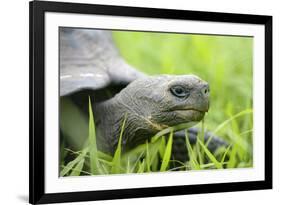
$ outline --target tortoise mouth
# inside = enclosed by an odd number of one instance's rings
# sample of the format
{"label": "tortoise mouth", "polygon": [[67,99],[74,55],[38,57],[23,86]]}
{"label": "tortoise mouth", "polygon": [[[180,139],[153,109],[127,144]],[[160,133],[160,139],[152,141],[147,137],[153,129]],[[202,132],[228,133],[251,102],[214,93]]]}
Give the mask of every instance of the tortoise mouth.
{"label": "tortoise mouth", "polygon": [[204,109],[190,108],[178,108],[176,109],[171,110],[174,111],[180,111],[178,112],[183,111],[193,111],[203,113],[208,112],[208,109],[202,110]]}
{"label": "tortoise mouth", "polygon": [[179,109],[172,111],[175,113],[176,113],[177,118],[181,120],[180,121],[184,122],[195,121],[200,121],[202,120],[204,116],[206,111],[201,110],[194,108],[191,108],[187,109]]}
{"label": "tortoise mouth", "polygon": [[179,108],[181,109],[175,109],[163,112],[162,112],[160,116],[158,115],[154,116],[153,119],[154,122],[157,122],[157,125],[164,125],[169,127],[172,126],[178,125],[184,123],[194,122],[198,122],[202,120],[203,119],[205,115],[205,111],[200,110],[196,108],[191,108],[185,109]]}

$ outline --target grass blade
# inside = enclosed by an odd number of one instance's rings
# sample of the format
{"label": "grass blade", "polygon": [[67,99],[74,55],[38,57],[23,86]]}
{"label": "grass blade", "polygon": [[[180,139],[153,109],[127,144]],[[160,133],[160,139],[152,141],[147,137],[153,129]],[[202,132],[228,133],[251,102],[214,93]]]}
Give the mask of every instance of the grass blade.
{"label": "grass blade", "polygon": [[191,167],[195,169],[195,170],[199,170],[201,169],[199,164],[194,153],[193,149],[189,140],[188,132],[187,128],[185,131],[185,135],[187,150],[191,164]]}
{"label": "grass blade", "polygon": [[205,144],[206,144],[207,147],[211,141],[216,133],[226,126],[228,124],[237,118],[247,114],[249,114],[253,113],[253,110],[251,109],[246,109],[236,114],[223,122],[218,126],[217,127],[212,133],[212,134],[209,138]]}
{"label": "grass blade", "polygon": [[74,168],[71,173],[70,176],[79,176],[83,168],[85,160],[83,158]]}
{"label": "grass blade", "polygon": [[150,156],[151,158],[150,153],[149,146],[147,140],[146,143],[146,159],[145,157],[146,161],[146,166],[147,172],[151,172],[150,165],[151,167],[151,161]]}
{"label": "grass blade", "polygon": [[98,157],[98,153],[96,139],[96,131],[95,129],[94,118],[91,104],[91,100],[89,96],[89,138],[89,143],[90,151],[89,149],[90,157],[90,169],[92,174],[100,174],[99,164]]}
{"label": "grass blade", "polygon": [[221,160],[221,163],[224,163],[226,157],[231,147],[231,145],[229,145],[225,151]]}
{"label": "grass blade", "polygon": [[133,171],[134,173],[137,168],[137,166],[141,160],[141,159],[144,154],[144,152],[140,153],[137,159],[131,169],[132,174],[133,173]]}
{"label": "grass blade", "polygon": [[177,131],[186,129],[191,127],[198,123],[199,122],[187,122],[189,123],[184,123],[171,127],[169,127],[160,131],[155,135],[153,137],[154,140],[156,140],[161,137],[172,132],[176,132]]}
{"label": "grass blade", "polygon": [[215,134],[229,123],[233,120],[239,117],[247,114],[250,114],[254,111],[251,109],[246,109],[242,111],[233,116],[226,120],[217,127],[213,132]]}
{"label": "grass blade", "polygon": [[145,160],[141,161],[143,162],[139,162],[139,164],[138,168],[137,173],[144,173],[145,167]]}
{"label": "grass blade", "polygon": [[63,168],[60,173],[60,175],[61,177],[66,176],[69,171],[73,169],[72,168],[79,162],[78,156],[77,158],[70,162],[65,166]]}
{"label": "grass blade", "polygon": [[125,127],[126,119],[127,119],[127,115],[126,113],[122,124],[121,132],[119,138],[118,144],[115,152],[114,155],[112,162],[112,166],[111,171],[112,174],[116,174],[120,173],[121,169],[120,170],[121,166],[121,158],[122,142],[122,138]]}
{"label": "grass blade", "polygon": [[60,176],[66,176],[74,167],[75,166],[83,159],[85,158],[88,151],[88,148],[85,148],[75,159],[71,161],[65,166],[63,168],[60,173]]}
{"label": "grass blade", "polygon": [[160,138],[161,142],[160,140],[159,152],[161,159],[163,159],[166,147],[166,141],[165,136],[163,136]]}
{"label": "grass blade", "polygon": [[234,168],[236,166],[237,162],[237,145],[235,144],[232,149],[230,153],[230,155],[229,160],[227,164],[227,168]]}
{"label": "grass blade", "polygon": [[197,139],[197,141],[199,144],[203,149],[206,154],[210,160],[212,162],[213,162],[217,169],[221,169],[223,168],[221,163],[217,161],[215,157],[208,149],[200,139]]}
{"label": "grass blade", "polygon": [[169,137],[166,147],[162,161],[162,163],[160,169],[161,172],[166,171],[169,165],[169,162],[171,157],[172,149],[173,135],[173,131],[171,131]]}
{"label": "grass blade", "polygon": [[130,161],[130,157],[128,157],[127,160],[126,169],[126,173],[131,173],[131,168]]}

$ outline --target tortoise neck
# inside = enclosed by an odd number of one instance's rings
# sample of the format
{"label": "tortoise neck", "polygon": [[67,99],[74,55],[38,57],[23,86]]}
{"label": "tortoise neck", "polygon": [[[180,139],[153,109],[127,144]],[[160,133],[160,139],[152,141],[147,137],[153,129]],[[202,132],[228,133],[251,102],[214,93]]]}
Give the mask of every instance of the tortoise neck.
{"label": "tortoise neck", "polygon": [[[118,99],[118,96],[101,103],[94,105],[95,121],[97,133],[97,137],[98,147],[101,147],[102,151],[109,152],[107,153],[113,154],[116,148],[122,132],[122,150],[125,151],[130,149],[146,141],[148,137],[153,135],[155,133],[151,133],[150,125],[146,121],[146,120],[131,108]],[[122,131],[122,125],[125,121],[124,129]]]}
{"label": "tortoise neck", "polygon": [[116,108],[116,104],[112,102],[111,103],[111,99],[101,103],[94,104],[93,108],[94,110],[95,116],[95,120],[96,132],[98,149],[102,151],[106,152],[110,154],[113,154],[113,147],[115,146],[116,142],[116,141],[114,137],[117,130],[116,131],[115,121],[116,121],[121,117],[117,115]]}

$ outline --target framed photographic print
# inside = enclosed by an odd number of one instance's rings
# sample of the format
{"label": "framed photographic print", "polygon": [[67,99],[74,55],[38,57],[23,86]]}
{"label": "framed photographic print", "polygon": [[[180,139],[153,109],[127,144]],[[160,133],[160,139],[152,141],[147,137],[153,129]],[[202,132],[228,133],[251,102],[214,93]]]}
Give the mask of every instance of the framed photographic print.
{"label": "framed photographic print", "polygon": [[30,5],[30,203],[45,203],[160,196],[262,189],[272,189],[272,16],[145,8],[68,3],[32,1]]}

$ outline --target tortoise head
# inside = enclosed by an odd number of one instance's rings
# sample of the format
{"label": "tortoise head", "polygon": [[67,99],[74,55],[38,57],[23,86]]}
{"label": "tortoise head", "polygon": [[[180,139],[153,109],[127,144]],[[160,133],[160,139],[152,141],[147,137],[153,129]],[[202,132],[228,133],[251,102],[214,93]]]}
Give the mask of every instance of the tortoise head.
{"label": "tortoise head", "polygon": [[210,91],[208,83],[193,75],[162,75],[158,76],[154,76],[135,80],[119,93],[118,97],[124,105],[151,125],[150,129],[157,131],[161,130],[167,127],[189,122],[198,122],[203,119],[205,112],[207,112],[209,108],[209,93]]}

